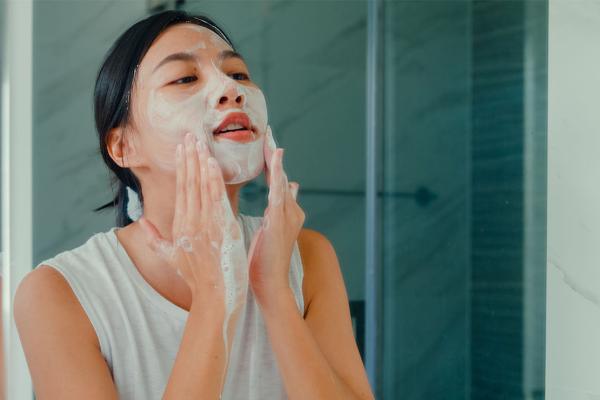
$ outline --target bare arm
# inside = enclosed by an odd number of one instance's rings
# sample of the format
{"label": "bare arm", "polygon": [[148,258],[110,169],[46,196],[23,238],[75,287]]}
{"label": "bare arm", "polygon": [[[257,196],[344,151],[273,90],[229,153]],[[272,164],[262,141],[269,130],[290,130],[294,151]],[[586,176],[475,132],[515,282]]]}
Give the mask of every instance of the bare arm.
{"label": "bare arm", "polygon": [[15,295],[14,314],[18,331],[28,364],[37,398],[41,400],[48,399],[79,399],[100,400],[117,399],[117,393],[111,377],[109,369],[102,355],[95,331],[83,309],[67,283],[59,272],[48,266],[40,266],[26,276],[19,286]]}
{"label": "bare arm", "polygon": [[309,307],[304,318],[299,314],[292,289],[265,294],[256,298],[263,314],[271,343],[276,354],[288,395],[290,399],[324,399],[369,400],[374,399],[353,334],[346,290],[335,252],[327,239],[317,232],[304,229],[298,239],[305,272],[304,284],[308,293],[306,300]]}
{"label": "bare arm", "polygon": [[204,304],[194,303],[190,309],[182,340],[164,395],[163,399],[195,399],[199,398],[218,399],[221,392],[222,383],[222,374],[226,364],[223,334],[223,327],[224,311],[219,309],[220,305],[212,302],[208,302]]}

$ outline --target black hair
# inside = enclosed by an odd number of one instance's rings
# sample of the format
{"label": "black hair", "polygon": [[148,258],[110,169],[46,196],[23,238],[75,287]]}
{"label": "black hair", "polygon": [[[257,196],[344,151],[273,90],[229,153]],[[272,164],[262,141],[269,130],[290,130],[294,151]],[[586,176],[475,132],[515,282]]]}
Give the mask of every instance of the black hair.
{"label": "black hair", "polygon": [[113,200],[95,209],[96,212],[109,207],[116,207],[116,225],[122,227],[134,222],[128,217],[127,208],[128,197],[126,188],[129,187],[136,192],[143,205],[143,199],[141,186],[137,178],[129,168],[123,168],[116,164],[109,154],[107,148],[107,140],[111,129],[118,127],[125,127],[131,122],[130,107],[130,97],[138,66],[152,44],[161,33],[173,25],[184,23],[193,23],[211,30],[222,38],[235,50],[231,41],[222,29],[211,19],[203,15],[189,14],[183,11],[169,10],[154,14],[137,22],[125,31],[116,41],[108,51],[98,72],[94,92],[94,115],[100,150],[103,159],[111,172],[111,185],[118,185],[117,192]]}

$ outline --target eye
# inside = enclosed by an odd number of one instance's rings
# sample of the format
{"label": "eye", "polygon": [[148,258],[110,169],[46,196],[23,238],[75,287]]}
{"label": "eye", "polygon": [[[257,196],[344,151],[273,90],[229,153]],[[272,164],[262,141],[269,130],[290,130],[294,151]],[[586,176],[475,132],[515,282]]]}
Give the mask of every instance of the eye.
{"label": "eye", "polygon": [[177,84],[185,84],[190,83],[198,79],[197,78],[196,76],[187,76],[185,77],[184,77],[172,82],[172,83]]}
{"label": "eye", "polygon": [[240,73],[236,73],[230,74],[231,78],[235,80],[249,80],[249,78],[248,74],[241,72]]}

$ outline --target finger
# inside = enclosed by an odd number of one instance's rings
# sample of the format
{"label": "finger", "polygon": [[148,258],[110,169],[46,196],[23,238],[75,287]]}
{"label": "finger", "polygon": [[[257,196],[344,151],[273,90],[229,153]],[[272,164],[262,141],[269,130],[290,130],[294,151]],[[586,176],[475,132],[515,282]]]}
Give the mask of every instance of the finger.
{"label": "finger", "polygon": [[186,160],[186,170],[187,174],[186,179],[187,207],[187,211],[186,216],[189,221],[193,221],[199,216],[200,203],[199,205],[200,177],[198,155],[196,150],[195,139],[191,133],[188,133],[185,138]]}
{"label": "finger", "polygon": [[174,253],[174,247],[171,243],[164,239],[156,227],[148,220],[143,216],[138,220],[141,227],[148,245],[159,257],[165,261],[171,261]]}
{"label": "finger", "polygon": [[211,183],[218,188],[218,191],[213,193],[215,201],[213,204],[216,206],[215,209],[219,210],[219,214],[222,222],[230,222],[236,219],[231,206],[227,193],[222,173],[217,161],[214,157],[209,157],[209,167],[211,175]]}
{"label": "finger", "polygon": [[175,204],[175,208],[173,226],[173,233],[181,232],[183,222],[186,208],[186,191],[185,187],[186,171],[185,160],[183,146],[181,143],[177,145],[176,154],[176,183]]}
{"label": "finger", "polygon": [[281,156],[278,162],[278,167],[280,168],[281,172],[282,179],[281,183],[282,185],[282,189],[286,194],[289,190],[289,183],[287,175],[283,166],[283,163],[284,149],[282,149]]}
{"label": "finger", "polygon": [[197,220],[199,217],[202,204],[201,193],[201,173],[200,156],[198,150],[198,145],[201,139],[194,136],[190,145],[191,149],[190,153],[193,160],[193,177],[191,180],[193,184],[190,190],[192,193],[188,197],[188,212],[191,221]]}
{"label": "finger", "polygon": [[210,180],[208,168],[208,159],[210,156],[205,137],[198,143],[198,151],[200,167],[201,183],[200,187],[202,207],[202,213],[204,214],[211,211],[210,192]]}
{"label": "finger", "polygon": [[263,148],[264,149],[265,167],[265,177],[267,185],[269,185],[270,173],[270,168],[269,168],[272,157],[276,149],[276,143],[273,137],[271,127],[267,125],[266,135]]}
{"label": "finger", "polygon": [[299,184],[296,182],[290,182],[289,185],[289,189],[294,200],[297,200],[297,196],[299,188]]}
{"label": "finger", "polygon": [[282,203],[284,191],[283,190],[283,178],[281,165],[281,161],[283,153],[283,149],[279,148],[274,152],[271,160],[270,167],[270,177],[269,190],[268,201],[270,206],[276,207]]}
{"label": "finger", "polygon": [[286,200],[291,197],[291,193],[289,184],[287,176],[283,167],[283,163],[284,149],[281,149],[281,155],[279,159],[277,168],[279,168],[281,176],[279,184],[281,189],[282,196],[283,202],[283,208],[287,207],[286,206]]}
{"label": "finger", "polygon": [[287,193],[289,188],[289,184],[288,179],[283,166],[283,159],[285,151],[282,147],[281,152],[281,153],[280,153],[276,161],[277,167],[279,171],[280,180],[279,183],[281,185],[281,189],[283,194]]}
{"label": "finger", "polygon": [[225,189],[222,172],[218,163],[214,157],[209,157],[207,161],[208,167],[209,178],[210,192],[210,197],[213,202],[218,202],[221,200],[223,193]]}

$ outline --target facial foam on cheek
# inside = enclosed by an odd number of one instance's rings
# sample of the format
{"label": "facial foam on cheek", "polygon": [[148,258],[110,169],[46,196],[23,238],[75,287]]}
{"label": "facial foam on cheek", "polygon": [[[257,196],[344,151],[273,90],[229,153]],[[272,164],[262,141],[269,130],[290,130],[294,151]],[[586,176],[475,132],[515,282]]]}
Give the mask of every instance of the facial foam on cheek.
{"label": "facial foam on cheek", "polygon": [[[167,154],[160,153],[151,155],[157,165],[166,170],[175,170],[173,151],[177,143],[181,143],[186,132],[191,132],[198,137],[204,135],[211,151],[218,162],[223,172],[225,183],[234,184],[248,181],[255,178],[262,172],[264,165],[263,145],[267,124],[267,110],[264,95],[259,89],[240,84],[222,73],[213,63],[212,65],[201,70],[206,80],[204,87],[192,96],[180,101],[166,98],[164,94],[157,91],[151,91],[148,108],[148,115],[151,125],[169,142]],[[233,112],[243,112],[247,114],[252,125],[256,127],[256,140],[247,143],[243,143],[223,138],[214,138],[213,131],[226,116]],[[227,93],[236,93],[245,99],[239,109],[229,106],[219,107],[219,100]]]}
{"label": "facial foam on cheek", "polygon": [[[245,105],[243,110],[249,117],[252,125],[256,126],[258,138],[252,142],[246,143],[241,143],[227,139],[217,140],[213,140],[213,149],[215,157],[223,170],[227,178],[226,182],[230,184],[245,182],[255,178],[262,172],[264,165],[264,154],[263,149],[267,124],[266,103],[263,94],[259,89],[246,87],[236,83],[232,83],[237,86],[237,92],[245,98]],[[227,109],[219,113],[218,121],[222,120],[226,114],[233,110]]]}
{"label": "facial foam on cheek", "polygon": [[[266,103],[263,93],[257,88],[243,85],[233,80],[221,72],[218,67],[212,64],[212,71],[215,77],[213,82],[214,88],[210,93],[208,102],[210,106],[205,119],[205,130],[211,134],[213,153],[224,173],[226,183],[233,184],[248,181],[255,178],[262,172],[264,165],[264,158],[263,145],[265,137],[267,124],[267,110]],[[227,139],[216,139],[212,136],[212,132],[228,113],[241,111],[247,114],[252,125],[256,127],[257,140],[247,143],[242,143]],[[216,106],[222,96],[229,93],[236,93],[244,98],[241,110],[229,107],[220,108]]]}

